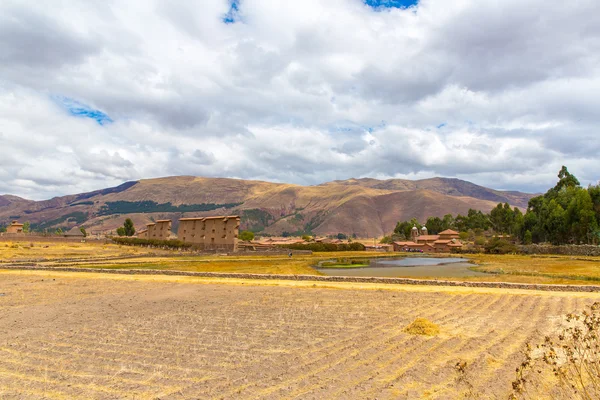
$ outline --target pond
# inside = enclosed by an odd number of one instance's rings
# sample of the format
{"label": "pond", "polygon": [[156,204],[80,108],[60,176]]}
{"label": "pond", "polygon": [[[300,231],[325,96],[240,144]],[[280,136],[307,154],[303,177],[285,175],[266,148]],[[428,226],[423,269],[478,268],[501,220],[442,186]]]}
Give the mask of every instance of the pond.
{"label": "pond", "polygon": [[473,271],[468,268],[473,266],[467,259],[463,258],[410,257],[398,259],[370,259],[369,266],[357,267],[336,267],[332,268],[322,267],[318,267],[317,270],[329,276],[357,276],[380,277],[437,278],[449,278],[479,276],[488,275],[481,272]]}

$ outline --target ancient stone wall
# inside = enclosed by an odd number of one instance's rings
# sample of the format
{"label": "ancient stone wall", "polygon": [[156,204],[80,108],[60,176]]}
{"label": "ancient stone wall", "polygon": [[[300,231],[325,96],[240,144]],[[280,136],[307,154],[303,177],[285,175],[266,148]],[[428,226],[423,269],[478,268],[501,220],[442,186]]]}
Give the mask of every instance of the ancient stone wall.
{"label": "ancient stone wall", "polygon": [[567,292],[600,292],[600,285],[561,285],[487,282],[469,282],[402,278],[366,277],[356,277],[301,275],[257,274],[235,273],[195,272],[182,271],[133,269],[131,270],[113,269],[62,267],[49,267],[32,264],[30,265],[1,265],[0,269],[39,270],[114,274],[137,275],[160,275],[239,279],[268,280],[310,281],[319,282],[342,282],[411,285],[423,285],[484,288],[497,288]]}

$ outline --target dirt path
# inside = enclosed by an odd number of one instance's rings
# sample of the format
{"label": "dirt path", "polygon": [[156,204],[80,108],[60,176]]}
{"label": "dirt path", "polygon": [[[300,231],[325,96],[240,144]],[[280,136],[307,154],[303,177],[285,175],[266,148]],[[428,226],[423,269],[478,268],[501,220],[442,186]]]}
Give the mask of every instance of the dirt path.
{"label": "dirt path", "polygon": [[[333,289],[301,282],[301,287],[255,285],[248,281],[229,284],[183,277],[145,277],[35,271],[13,271],[0,273],[0,399],[43,398],[155,398],[168,399],[211,398],[278,399],[282,398],[335,399],[456,398],[470,392],[483,398],[506,398],[523,343],[553,328],[559,315],[577,310],[599,298],[599,294],[534,292],[488,289],[384,286],[390,290],[374,287],[364,290],[342,285]],[[429,338],[405,334],[402,329],[418,316],[440,324],[442,334]],[[467,361],[466,377],[472,387],[459,380],[454,366],[458,360]]]}

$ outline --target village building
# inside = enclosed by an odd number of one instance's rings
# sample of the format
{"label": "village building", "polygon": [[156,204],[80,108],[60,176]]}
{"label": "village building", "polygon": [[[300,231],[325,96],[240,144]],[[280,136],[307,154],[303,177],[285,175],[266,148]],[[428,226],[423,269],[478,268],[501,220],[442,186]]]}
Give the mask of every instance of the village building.
{"label": "village building", "polygon": [[146,239],[164,240],[168,240],[171,236],[171,220],[158,220],[154,223],[150,223],[146,225]]}
{"label": "village building", "polygon": [[85,237],[84,233],[82,232],[80,227],[73,227],[72,229],[68,231],[63,234],[64,237],[75,238],[79,238],[84,239]]}
{"label": "village building", "polygon": [[459,233],[450,229],[442,231],[437,235],[429,235],[426,226],[422,227],[420,233],[418,228],[414,226],[411,231],[411,241],[401,241],[393,243],[394,251],[419,251],[433,253],[446,253],[450,252],[454,249],[461,248],[463,246],[459,239]]}
{"label": "village building", "polygon": [[23,230],[23,228],[24,224],[20,223],[17,222],[19,221],[13,220],[11,224],[6,228],[6,233],[11,234],[17,234],[24,233]]}
{"label": "village building", "polygon": [[136,232],[136,236],[137,238],[146,239],[148,238],[147,233],[148,233],[148,229],[143,229],[141,230]]}
{"label": "village building", "polygon": [[193,244],[202,249],[207,250],[220,250],[233,252],[238,250],[238,236],[240,224],[240,216],[217,216],[215,217],[183,218],[179,220],[178,238],[184,242]]}

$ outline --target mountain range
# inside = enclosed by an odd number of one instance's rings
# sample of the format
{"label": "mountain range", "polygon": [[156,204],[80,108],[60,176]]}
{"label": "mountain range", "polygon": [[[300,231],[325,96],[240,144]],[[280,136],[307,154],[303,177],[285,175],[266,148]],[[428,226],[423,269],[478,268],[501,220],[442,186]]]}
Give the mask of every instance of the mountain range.
{"label": "mountain range", "polygon": [[355,234],[360,237],[379,237],[392,231],[398,221],[408,220],[414,217],[423,222],[431,216],[466,214],[470,208],[488,212],[500,202],[524,209],[533,194],[511,191],[502,191],[486,188],[463,180],[447,178],[434,178],[414,181],[398,179],[381,180],[366,178],[334,181],[312,186],[223,178],[209,178],[186,176],[176,176],[127,182],[119,186],[86,193],[58,197],[42,201],[33,201],[10,195],[0,195],[0,225],[7,225],[12,220],[29,221],[33,228],[44,230],[67,229],[82,226],[91,232],[104,232],[113,230],[122,225],[125,218],[131,218],[139,231],[146,223],[159,219],[174,219],[173,230],[177,231],[177,221],[181,216],[241,215],[242,228],[272,234],[310,232],[316,234]]}

